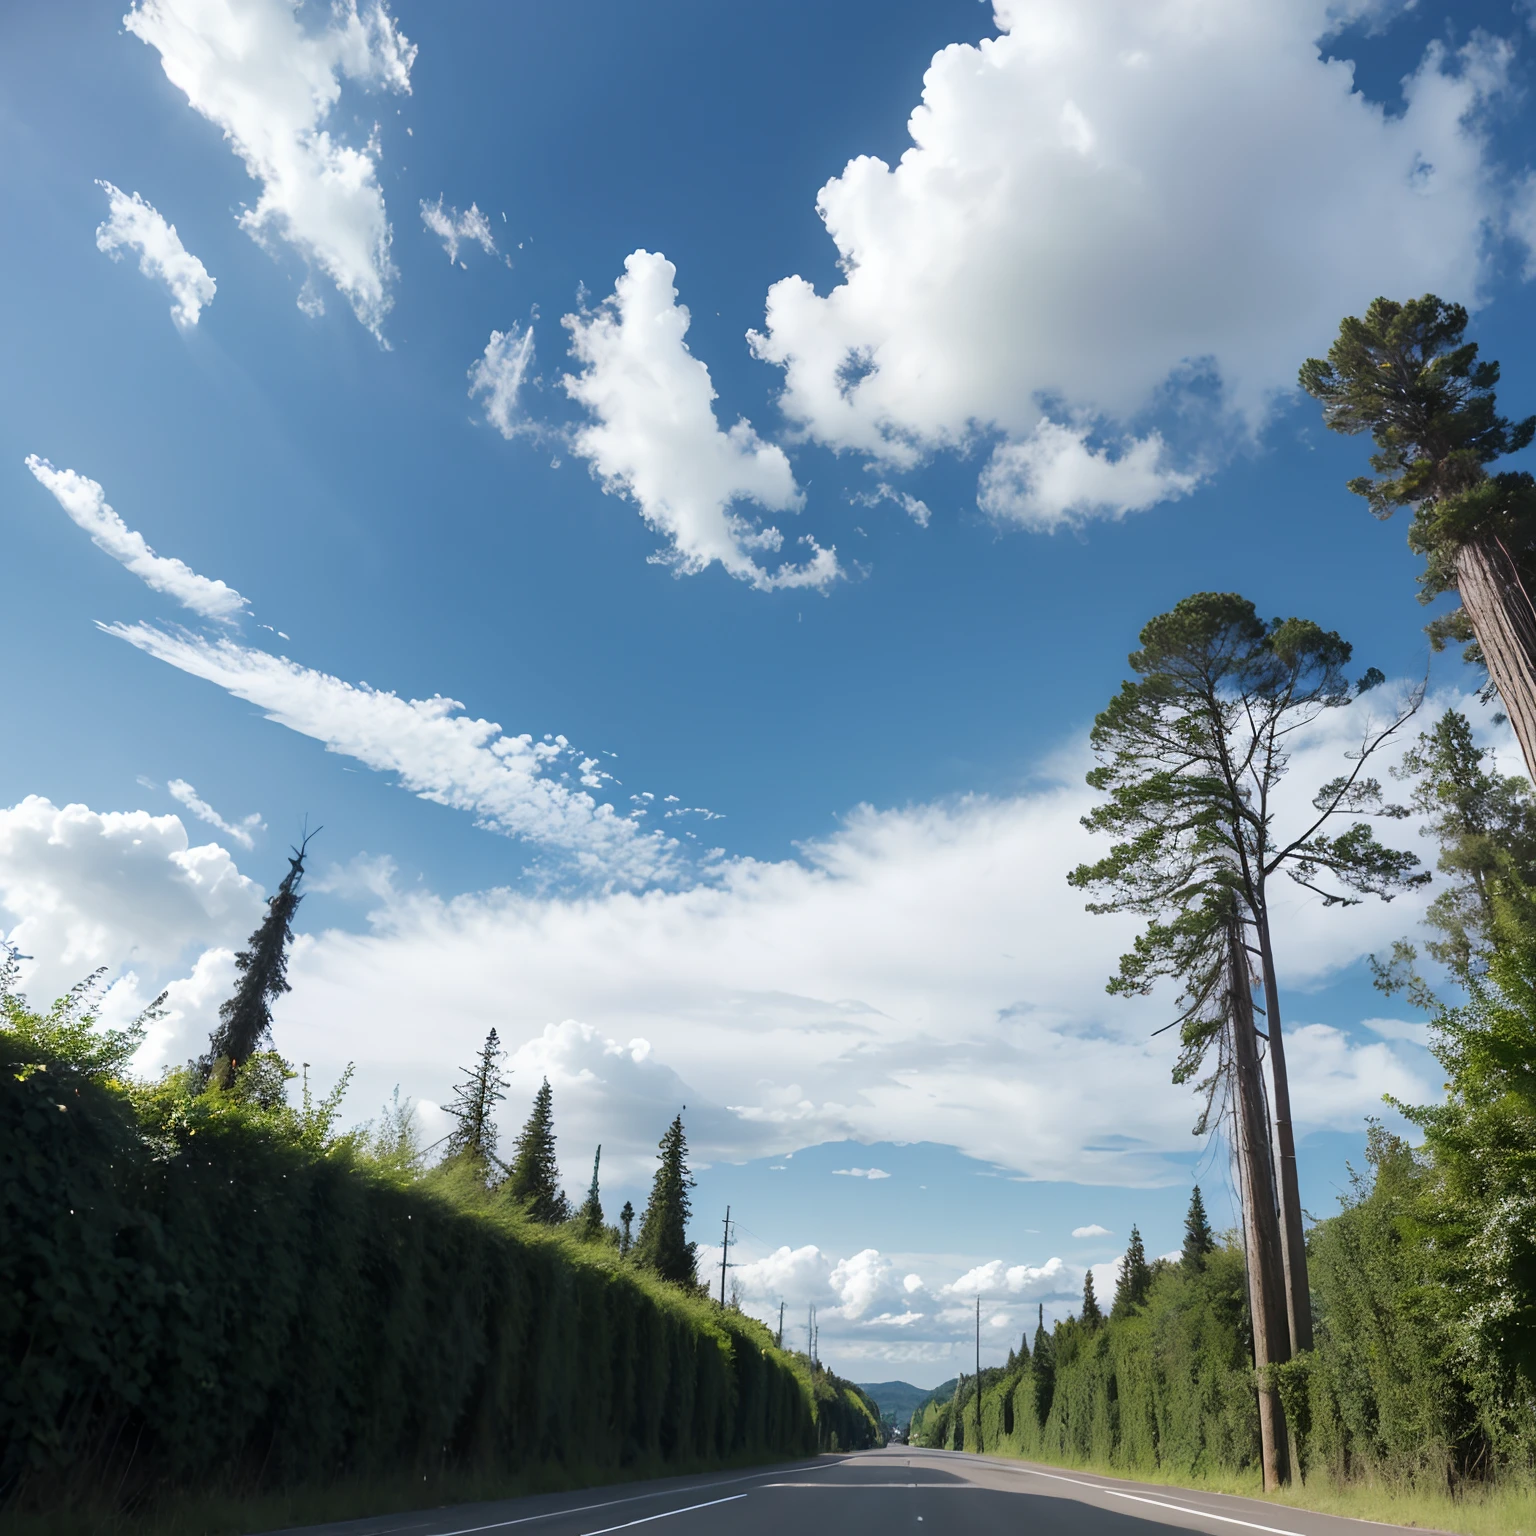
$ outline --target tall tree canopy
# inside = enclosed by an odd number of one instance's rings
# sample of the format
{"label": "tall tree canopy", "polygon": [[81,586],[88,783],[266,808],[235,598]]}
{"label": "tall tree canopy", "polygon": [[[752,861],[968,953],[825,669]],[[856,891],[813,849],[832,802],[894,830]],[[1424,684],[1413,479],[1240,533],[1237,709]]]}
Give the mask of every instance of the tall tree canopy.
{"label": "tall tree canopy", "polygon": [[1103,1313],[1097,1300],[1092,1270],[1090,1267],[1085,1274],[1081,1313],[1081,1322],[1092,1327],[1103,1320]]}
{"label": "tall tree canopy", "polygon": [[446,1140],[445,1156],[451,1158],[466,1157],[487,1173],[495,1159],[498,1131],[494,1118],[495,1106],[504,1097],[507,1083],[499,1068],[503,1055],[497,1031],[491,1028],[474,1066],[464,1069],[464,1078],[456,1087],[446,1108],[455,1123]]}
{"label": "tall tree canopy", "polygon": [[1413,510],[1408,537],[1411,547],[1426,558],[1419,591],[1425,603],[1450,590],[1459,593],[1462,607],[1433,621],[1428,630],[1437,647],[1452,639],[1466,641],[1468,659],[1483,664],[1508,711],[1531,773],[1536,774],[1536,480],[1527,471],[1490,474],[1487,465],[1530,444],[1536,434],[1536,416],[1515,423],[1497,413],[1498,363],[1478,360],[1478,344],[1464,340],[1468,316],[1464,307],[1427,295],[1404,304],[1378,297],[1362,318],[1346,317],[1326,359],[1307,359],[1300,371],[1300,385],[1321,402],[1328,427],[1350,435],[1370,431],[1377,450],[1370,460],[1377,477],[1359,476],[1348,484],[1383,519],[1402,506]]}
{"label": "tall tree canopy", "polygon": [[668,1280],[687,1286],[697,1286],[696,1245],[687,1239],[687,1225],[692,1212],[689,1191],[695,1186],[687,1165],[687,1145],[681,1114],[677,1115],[659,1143],[659,1164],[634,1251],[637,1262]]}
{"label": "tall tree canopy", "polygon": [[578,1213],[581,1235],[588,1240],[593,1240],[601,1235],[604,1223],[604,1215],[600,1199],[599,1176],[601,1149],[600,1143],[595,1152],[592,1178],[587,1195]]}
{"label": "tall tree canopy", "polygon": [[288,951],[292,941],[292,923],[302,897],[299,891],[308,843],[315,834],[306,834],[299,848],[291,850],[289,870],[268,902],[266,915],[244,949],[236,955],[237,984],[235,993],[219,1007],[219,1022],[212,1033],[207,1053],[198,1064],[200,1074],[212,1087],[229,1087],[239,1067],[271,1039],[271,1005],[290,988],[286,975]]}
{"label": "tall tree canopy", "polygon": [[516,1148],[505,1186],[506,1195],[536,1221],[547,1224],[558,1224],[569,1216],[569,1206],[560,1186],[552,1118],[552,1090],[546,1077],[535,1097],[530,1115],[516,1141]]}
{"label": "tall tree canopy", "polygon": [[1260,960],[1271,1062],[1289,1307],[1295,1348],[1311,1346],[1304,1247],[1270,914],[1270,878],[1281,873],[1322,897],[1325,905],[1350,904],[1371,893],[1384,899],[1429,880],[1414,854],[1382,845],[1366,816],[1405,817],[1407,808],[1388,804],[1368,768],[1371,758],[1417,709],[1417,701],[1361,726],[1347,771],[1317,788],[1309,809],[1282,832],[1278,796],[1298,735],[1329,711],[1342,710],[1383,680],[1372,668],[1352,688],[1345,674],[1352,647],[1337,634],[1301,618],[1260,620],[1251,602],[1235,594],[1199,593],[1147,623],[1129,662],[1134,674],[1096,719],[1090,740],[1097,762],[1087,781],[1105,796],[1083,825],[1116,840],[1105,857],[1072,871],[1070,884],[1098,894],[1089,911],[1138,913],[1150,919],[1107,987],[1112,994],[1147,994],[1161,977],[1180,981],[1183,1050],[1174,1075],[1179,1082],[1195,1077],[1228,1014],[1220,1004],[1230,973],[1227,938],[1235,907]]}
{"label": "tall tree canopy", "polygon": [[1152,1275],[1146,1257],[1143,1240],[1137,1226],[1133,1225],[1116,1286],[1111,1315],[1117,1318],[1144,1304],[1151,1287]]}
{"label": "tall tree canopy", "polygon": [[1193,1270],[1204,1268],[1206,1257],[1216,1249],[1215,1236],[1210,1226],[1200,1188],[1197,1184],[1193,1190],[1185,1221],[1184,1236],[1180,1261]]}

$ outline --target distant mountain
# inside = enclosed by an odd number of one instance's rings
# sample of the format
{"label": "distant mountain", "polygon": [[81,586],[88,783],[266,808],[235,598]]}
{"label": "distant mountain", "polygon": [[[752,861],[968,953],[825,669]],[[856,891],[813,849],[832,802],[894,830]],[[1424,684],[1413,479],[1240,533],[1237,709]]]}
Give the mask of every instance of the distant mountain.
{"label": "distant mountain", "polygon": [[953,1395],[957,1381],[953,1379],[934,1389],[923,1389],[903,1381],[857,1384],[878,1406],[883,1420],[898,1425],[906,1425],[916,1409],[933,1398],[946,1399]]}

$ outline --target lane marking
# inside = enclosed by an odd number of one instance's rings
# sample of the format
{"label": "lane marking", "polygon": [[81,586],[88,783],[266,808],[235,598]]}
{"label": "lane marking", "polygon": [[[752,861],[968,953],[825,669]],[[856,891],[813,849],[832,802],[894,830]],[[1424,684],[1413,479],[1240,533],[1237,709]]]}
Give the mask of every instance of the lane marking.
{"label": "lane marking", "polygon": [[585,1534],[585,1536],[607,1536],[608,1533],[655,1521],[676,1515],[743,1499],[748,1496],[743,1493],[677,1509],[666,1511]]}
{"label": "lane marking", "polygon": [[[528,1523],[618,1506],[629,1503],[732,1485],[774,1475],[770,1470],[679,1489],[658,1489],[618,1499],[569,1508],[557,1509],[447,1532],[434,1532],[431,1536],[474,1536],[481,1532],[504,1529]],[[842,1465],[850,1458],[845,1457],[822,1465],[805,1468],[804,1472],[827,1470]],[[401,1527],[380,1528],[376,1536],[395,1536]]]}
{"label": "lane marking", "polygon": [[1037,1471],[1029,1466],[1013,1469],[1025,1474],[1069,1483],[1120,1498],[1164,1508],[1189,1515],[1210,1519],[1267,1533],[1271,1536],[1304,1536],[1304,1533],[1270,1526],[1234,1517],[1217,1514],[1211,1511],[1181,1506],[1167,1501],[1130,1493],[1110,1487],[1093,1484],[1081,1479]]}

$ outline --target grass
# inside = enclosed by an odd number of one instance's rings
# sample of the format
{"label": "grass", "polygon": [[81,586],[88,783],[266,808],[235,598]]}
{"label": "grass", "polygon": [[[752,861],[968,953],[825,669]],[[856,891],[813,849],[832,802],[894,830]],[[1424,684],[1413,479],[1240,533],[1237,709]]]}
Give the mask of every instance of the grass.
{"label": "grass", "polygon": [[985,1454],[1022,1460],[1129,1481],[1237,1495],[1273,1504],[1356,1519],[1467,1536],[1536,1536],[1536,1484],[1516,1477],[1499,1484],[1474,1486],[1454,1494],[1439,1486],[1427,1487],[1407,1481],[1393,1484],[1362,1480],[1343,1483],[1322,1475],[1266,1495],[1257,1472],[1247,1474],[1225,1471],[1177,1474],[1171,1471],[1134,1469],[1091,1462],[1047,1462],[1036,1456],[1026,1458],[1005,1447]]}

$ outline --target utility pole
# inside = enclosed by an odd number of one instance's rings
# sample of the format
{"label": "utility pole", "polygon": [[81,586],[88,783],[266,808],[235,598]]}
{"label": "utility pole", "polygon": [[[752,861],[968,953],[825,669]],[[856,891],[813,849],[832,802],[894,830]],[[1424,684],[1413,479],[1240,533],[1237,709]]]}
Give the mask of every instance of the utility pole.
{"label": "utility pole", "polygon": [[730,1242],[730,1208],[728,1204],[724,1222],[724,1230],[722,1252],[720,1286],[720,1305],[723,1311],[725,1306],[726,1298],[725,1288],[726,1284],[726,1273],[728,1266],[728,1253]]}
{"label": "utility pole", "polygon": [[1258,1397],[1263,1483],[1266,1492],[1290,1481],[1289,1447],[1283,1410],[1268,1367],[1291,1359],[1291,1334],[1287,1309],[1283,1245],[1276,1195],[1267,1107],[1264,1102],[1262,1068],[1258,1055],[1250,974],[1241,918],[1234,912],[1228,923],[1228,1026],[1231,1038],[1234,1127],[1243,1218]]}
{"label": "utility pole", "polygon": [[981,1298],[978,1291],[976,1298],[976,1449],[979,1454],[982,1450],[982,1385],[979,1342],[980,1328],[980,1304]]}
{"label": "utility pole", "polygon": [[779,1317],[779,1322],[776,1340],[776,1347],[782,1350],[783,1344],[785,1302],[781,1298]]}

